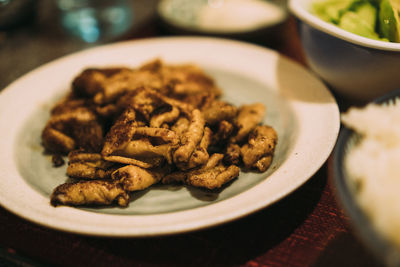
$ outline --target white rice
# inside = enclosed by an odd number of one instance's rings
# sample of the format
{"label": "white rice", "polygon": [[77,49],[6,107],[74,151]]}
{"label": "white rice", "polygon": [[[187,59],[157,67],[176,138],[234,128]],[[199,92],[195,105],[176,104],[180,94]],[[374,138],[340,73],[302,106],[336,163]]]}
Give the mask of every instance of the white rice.
{"label": "white rice", "polygon": [[351,181],[361,185],[357,193],[357,198],[361,206],[379,231],[388,238],[400,246],[400,105],[391,105],[387,106],[371,104],[363,108],[351,108],[346,114],[342,114],[342,121],[347,127],[351,128],[362,136],[361,142],[349,152],[345,160],[345,169],[348,173]]}

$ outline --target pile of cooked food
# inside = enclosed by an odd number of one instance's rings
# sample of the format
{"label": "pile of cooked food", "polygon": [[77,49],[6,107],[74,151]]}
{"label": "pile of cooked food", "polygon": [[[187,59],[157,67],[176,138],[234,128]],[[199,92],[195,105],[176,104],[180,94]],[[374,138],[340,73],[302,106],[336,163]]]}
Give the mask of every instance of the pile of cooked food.
{"label": "pile of cooked food", "polygon": [[262,103],[249,104],[237,107],[220,99],[221,91],[212,79],[195,65],[168,65],[157,59],[135,69],[123,67],[101,68],[92,68],[84,70],[73,80],[70,93],[52,108],[50,118],[42,132],[42,144],[48,152],[52,153],[54,166],[63,164],[62,155],[68,155],[67,175],[71,180],[55,188],[51,196],[51,205],[106,205],[115,203],[121,206],[128,206],[130,192],[146,189],[156,183],[168,184],[176,183],[213,190],[222,186],[238,176],[240,171],[239,166],[250,171],[265,172],[271,164],[277,140],[277,134],[272,127],[260,124],[264,117],[265,107]]}
{"label": "pile of cooked food", "polygon": [[313,7],[314,13],[324,20],[328,22],[332,23],[345,30],[356,34],[365,37],[378,40],[394,42],[400,42],[400,0],[319,0],[314,2]]}
{"label": "pile of cooked food", "polygon": [[387,104],[380,105],[372,103],[362,108],[352,107],[346,113],[342,115],[342,122],[349,128],[355,131],[358,138],[347,154],[344,162],[346,172],[347,170],[350,185],[354,185],[354,193],[357,201],[361,207],[378,231],[388,240],[400,248],[400,197],[399,193],[400,183],[400,171],[399,167],[400,157],[400,106],[397,98],[396,104]]}

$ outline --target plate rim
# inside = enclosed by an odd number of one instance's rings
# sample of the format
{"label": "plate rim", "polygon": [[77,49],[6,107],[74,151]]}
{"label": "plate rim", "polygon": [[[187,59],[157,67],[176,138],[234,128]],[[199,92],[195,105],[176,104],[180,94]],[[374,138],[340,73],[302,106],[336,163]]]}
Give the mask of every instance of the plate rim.
{"label": "plate rim", "polygon": [[[307,173],[287,190],[266,201],[262,200],[239,210],[230,211],[229,216],[217,216],[199,223],[193,222],[184,222],[179,225],[162,226],[161,228],[136,231],[123,232],[110,228],[115,226],[102,226],[109,230],[88,227],[75,227],[68,226],[65,222],[55,225],[38,216],[34,217],[23,212],[20,207],[15,207],[0,194],[0,205],[11,212],[23,218],[40,225],[58,230],[80,234],[96,236],[128,237],[149,236],[156,236],[174,234],[197,230],[214,226],[229,222],[238,219],[267,207],[278,201],[293,192],[313,176],[324,163],[332,151],[335,144],[339,131],[340,124],[339,111],[336,101],[332,94],[325,85],[308,70],[296,62],[280,54],[276,51],[267,48],[252,44],[220,38],[208,37],[158,37],[152,38],[119,42],[82,50],[62,57],[42,65],[19,78],[0,92],[0,100],[22,81],[43,71],[54,64],[61,64],[66,60],[72,60],[86,53],[92,53],[99,52],[103,49],[113,49],[119,46],[131,45],[134,46],[140,43],[165,42],[171,42],[206,43],[211,42],[218,45],[234,45],[245,50],[257,50],[263,53],[272,54],[279,59],[283,59],[292,65],[294,65],[311,75],[310,77],[319,83],[321,88],[329,97],[329,108],[331,108],[333,113],[331,114],[335,121],[331,121],[333,130],[330,137],[330,143],[321,154],[317,162],[307,169]],[[166,214],[156,215],[126,215],[96,214],[78,209],[67,207],[57,207],[57,212],[61,210],[67,214],[74,216],[78,216],[86,213],[90,213],[91,217],[118,218],[122,220],[127,217],[135,217],[135,219],[140,219],[152,217],[158,219]],[[247,190],[227,199],[219,201],[217,203],[182,211],[167,213],[167,216],[175,215],[185,213],[189,215],[198,210],[211,206],[222,205],[241,195],[246,191],[250,191],[258,187],[263,181]],[[0,175],[4,175],[2,167],[0,163]],[[24,181],[25,186],[29,186],[25,180],[19,175],[19,178]],[[0,181],[0,192],[2,190]],[[5,178],[0,176],[1,180]],[[29,190],[35,191],[31,188]]]}

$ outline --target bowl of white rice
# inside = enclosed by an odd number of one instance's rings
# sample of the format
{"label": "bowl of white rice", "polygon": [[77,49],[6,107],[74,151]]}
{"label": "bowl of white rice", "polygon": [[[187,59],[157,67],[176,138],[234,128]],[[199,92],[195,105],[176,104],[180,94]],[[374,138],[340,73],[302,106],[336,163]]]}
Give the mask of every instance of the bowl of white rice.
{"label": "bowl of white rice", "polygon": [[339,199],[360,237],[376,256],[388,266],[400,266],[400,90],[396,90],[363,107],[353,107],[341,115],[341,120],[344,126],[338,139],[334,154],[334,177]]}

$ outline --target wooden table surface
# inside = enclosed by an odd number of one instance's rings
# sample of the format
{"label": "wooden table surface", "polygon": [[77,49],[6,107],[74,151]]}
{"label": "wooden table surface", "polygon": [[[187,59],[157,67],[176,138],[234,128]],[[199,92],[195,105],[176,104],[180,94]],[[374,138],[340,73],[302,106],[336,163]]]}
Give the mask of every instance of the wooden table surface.
{"label": "wooden table surface", "polygon": [[[379,266],[379,264],[359,241],[351,227],[347,218],[337,203],[332,183],[331,158],[309,181],[289,196],[275,204],[247,217],[209,229],[164,237],[115,239],[84,236],[61,232],[39,226],[22,219],[0,207],[0,266],[36,266],[52,264],[66,266],[156,266],[160,265],[181,266]],[[97,45],[88,45],[54,33],[51,27],[43,24],[47,21],[38,15],[35,21],[11,30],[0,32],[0,89],[4,87],[25,73],[44,63],[69,53]],[[121,39],[134,39],[160,36],[168,34],[159,25],[154,17],[154,6],[157,1],[134,1],[134,7],[138,15],[134,29]],[[307,67],[297,32],[295,19],[291,18],[279,32],[279,42],[267,40],[258,40],[258,44],[275,49]],[[338,103],[342,110],[344,101],[338,97]]]}

